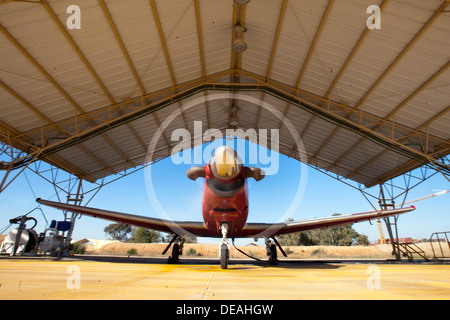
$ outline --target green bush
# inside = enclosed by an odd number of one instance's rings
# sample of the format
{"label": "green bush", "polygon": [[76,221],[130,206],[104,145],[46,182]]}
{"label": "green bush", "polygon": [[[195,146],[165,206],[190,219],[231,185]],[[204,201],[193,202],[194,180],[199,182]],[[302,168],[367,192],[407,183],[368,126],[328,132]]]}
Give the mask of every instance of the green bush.
{"label": "green bush", "polygon": [[133,255],[137,255],[137,250],[134,248],[132,248],[128,250],[127,253],[128,257],[132,256]]}
{"label": "green bush", "polygon": [[197,255],[197,253],[195,249],[193,248],[189,248],[186,253],[187,256],[193,256]]}
{"label": "green bush", "polygon": [[70,251],[71,254],[84,254],[86,250],[86,246],[81,243],[74,243],[71,250]]}

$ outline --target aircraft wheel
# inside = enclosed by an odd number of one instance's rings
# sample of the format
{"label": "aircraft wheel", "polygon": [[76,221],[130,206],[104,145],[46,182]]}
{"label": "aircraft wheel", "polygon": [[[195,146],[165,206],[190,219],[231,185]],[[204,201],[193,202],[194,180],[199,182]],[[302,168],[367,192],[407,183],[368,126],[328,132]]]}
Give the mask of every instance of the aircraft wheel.
{"label": "aircraft wheel", "polygon": [[169,263],[175,264],[179,262],[179,244],[175,243],[177,244],[174,244],[172,250],[172,254],[169,258]]}
{"label": "aircraft wheel", "polygon": [[276,265],[278,264],[277,255],[277,248],[275,244],[272,244],[270,247],[270,252],[269,263],[272,265]]}
{"label": "aircraft wheel", "polygon": [[223,269],[227,269],[229,257],[229,250],[228,246],[224,244],[224,245],[221,246],[221,253],[220,257],[221,267]]}

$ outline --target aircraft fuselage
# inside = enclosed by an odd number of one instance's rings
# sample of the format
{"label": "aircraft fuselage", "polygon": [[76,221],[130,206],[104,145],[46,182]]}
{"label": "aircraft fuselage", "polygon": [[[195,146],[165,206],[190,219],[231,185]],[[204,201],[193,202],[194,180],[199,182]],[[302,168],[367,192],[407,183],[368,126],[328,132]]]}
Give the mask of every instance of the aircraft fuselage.
{"label": "aircraft fuselage", "polygon": [[208,229],[210,234],[214,234],[218,237],[222,237],[220,226],[224,223],[228,223],[229,236],[237,235],[244,226],[247,220],[249,207],[247,188],[247,183],[244,174],[244,167],[240,166],[240,171],[238,175],[232,179],[228,180],[221,179],[215,176],[212,171],[208,163],[205,168],[205,176],[203,192],[202,212],[204,221]]}

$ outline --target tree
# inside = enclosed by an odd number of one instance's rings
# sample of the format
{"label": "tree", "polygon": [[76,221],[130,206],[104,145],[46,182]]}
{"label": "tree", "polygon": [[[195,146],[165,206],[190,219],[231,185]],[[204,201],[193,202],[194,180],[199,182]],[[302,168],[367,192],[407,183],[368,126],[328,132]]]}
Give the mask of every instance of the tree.
{"label": "tree", "polygon": [[193,236],[194,237],[185,237],[185,243],[197,243],[197,237]]}
{"label": "tree", "polygon": [[[344,225],[335,227],[312,231],[311,234],[312,241],[317,245],[343,246],[360,245],[368,245],[369,243],[366,235],[361,235],[354,230],[351,225]],[[363,240],[366,239],[366,242]]]}
{"label": "tree", "polygon": [[139,228],[133,228],[131,240],[136,243],[151,243],[160,242],[161,240],[161,235],[159,232],[152,230],[142,228],[138,227]]}
{"label": "tree", "polygon": [[367,235],[362,234],[358,234],[358,237],[356,239],[355,245],[361,246],[365,246],[370,244],[369,240]]}
{"label": "tree", "polygon": [[104,232],[110,236],[112,240],[126,241],[128,240],[128,236],[127,236],[132,230],[131,226],[127,224],[121,223],[114,223],[109,225],[104,228]]}
{"label": "tree", "polygon": [[[362,245],[369,245],[368,237],[357,232],[352,228],[352,224],[345,225],[329,228],[314,230],[308,232],[288,234],[280,236],[278,239],[281,245],[290,246],[297,246],[304,245],[302,246],[321,245],[341,246]],[[339,215],[341,214],[333,214],[333,216]],[[291,218],[288,222],[293,220]]]}
{"label": "tree", "polygon": [[278,240],[279,240],[280,244],[286,246],[310,246],[315,245],[315,244],[311,238],[309,232],[296,232],[298,233],[293,233],[280,236]]}

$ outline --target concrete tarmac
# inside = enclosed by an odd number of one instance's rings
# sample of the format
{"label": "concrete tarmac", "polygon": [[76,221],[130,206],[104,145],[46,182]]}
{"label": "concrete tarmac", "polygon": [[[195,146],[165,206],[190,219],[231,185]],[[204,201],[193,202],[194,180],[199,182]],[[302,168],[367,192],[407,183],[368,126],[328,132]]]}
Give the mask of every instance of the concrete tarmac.
{"label": "concrete tarmac", "polygon": [[450,299],[450,263],[391,263],[384,261],[372,260],[350,261],[346,260],[298,261],[282,261],[276,266],[250,260],[231,260],[227,270],[222,270],[216,259],[181,259],[180,264],[175,265],[166,263],[166,258],[141,258],[86,256],[58,259],[47,257],[18,257],[0,256],[0,300],[17,299],[59,300],[111,299],[214,300],[259,300],[340,299]]}

